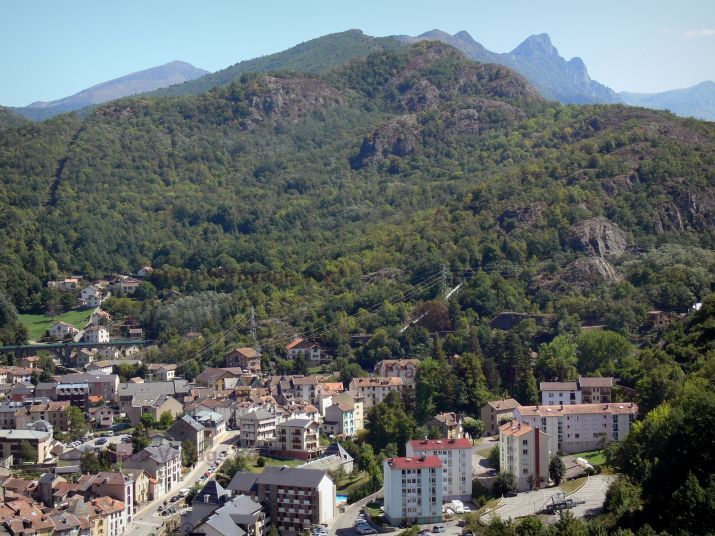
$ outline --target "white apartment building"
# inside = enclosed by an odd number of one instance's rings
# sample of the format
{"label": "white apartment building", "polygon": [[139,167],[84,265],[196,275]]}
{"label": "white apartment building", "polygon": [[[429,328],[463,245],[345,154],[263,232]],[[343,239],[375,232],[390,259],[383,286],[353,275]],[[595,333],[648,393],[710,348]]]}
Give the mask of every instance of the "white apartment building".
{"label": "white apartment building", "polygon": [[267,410],[262,408],[253,411],[239,417],[240,443],[242,447],[254,448],[275,437],[276,431],[276,416]]}
{"label": "white apartment building", "polygon": [[463,438],[459,439],[425,440],[411,440],[406,443],[406,457],[433,456],[438,457],[442,465],[442,480],[443,484],[442,493],[444,501],[456,499],[467,501],[471,500],[472,486],[472,445],[469,439]]}
{"label": "white apartment building", "polygon": [[181,474],[181,446],[177,443],[175,447],[168,442],[162,442],[162,444],[149,446],[125,460],[125,467],[131,469],[143,469],[151,479],[155,481],[151,498],[155,500],[169,493],[179,483]]}
{"label": "white apartment building", "polygon": [[631,424],[638,412],[638,406],[633,403],[606,403],[602,404],[587,404],[532,406],[520,406],[514,410],[514,419],[539,428],[549,436],[549,449],[553,455],[560,453],[573,453],[601,448],[612,441],[621,441],[629,434]]}
{"label": "white apartment building", "polygon": [[443,486],[442,463],[437,456],[421,456],[417,457],[404,457],[388,458],[383,461],[384,481],[384,502],[385,516],[390,524],[397,526],[405,524],[425,524],[438,523],[442,521]]}
{"label": "white apartment building", "polygon": [[562,404],[566,405],[582,403],[582,394],[576,381],[570,382],[540,382],[541,400],[541,404],[546,405],[558,405]]}
{"label": "white apartment building", "polygon": [[549,449],[549,436],[540,430],[527,424],[516,421],[512,421],[501,426],[499,432],[500,470],[510,472],[515,475],[519,492],[539,488],[549,481],[549,467],[551,456]]}
{"label": "white apartment building", "polygon": [[90,343],[102,343],[109,342],[110,339],[108,330],[102,326],[94,325],[88,328],[84,331],[83,338],[84,341]]}
{"label": "white apartment building", "polygon": [[399,377],[382,378],[380,377],[356,377],[350,381],[349,391],[356,392],[364,396],[364,408],[366,409],[381,403],[387,396],[390,392],[395,391],[400,392],[403,387],[403,380]]}

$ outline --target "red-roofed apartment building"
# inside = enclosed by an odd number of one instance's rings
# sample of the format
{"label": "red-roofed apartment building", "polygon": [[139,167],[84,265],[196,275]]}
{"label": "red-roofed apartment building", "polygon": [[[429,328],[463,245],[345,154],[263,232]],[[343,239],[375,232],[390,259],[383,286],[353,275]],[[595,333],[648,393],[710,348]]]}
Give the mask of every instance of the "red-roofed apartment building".
{"label": "red-roofed apartment building", "polygon": [[406,456],[413,457],[422,455],[438,457],[442,464],[443,496],[444,500],[449,501],[455,499],[466,501],[471,500],[472,486],[472,444],[470,440],[465,438],[455,439],[445,439],[438,440],[411,440],[406,443]]}
{"label": "red-roofed apartment building", "polygon": [[395,526],[400,526],[404,524],[428,524],[441,522],[442,518],[443,486],[442,463],[438,456],[419,456],[417,457],[388,458],[383,461],[384,481],[384,513],[389,523]]}
{"label": "red-roofed apartment building", "polygon": [[514,474],[517,480],[517,491],[523,491],[540,487],[549,481],[549,475],[548,471],[551,455],[549,448],[549,436],[538,428],[516,421],[512,421],[499,427],[500,470]]}

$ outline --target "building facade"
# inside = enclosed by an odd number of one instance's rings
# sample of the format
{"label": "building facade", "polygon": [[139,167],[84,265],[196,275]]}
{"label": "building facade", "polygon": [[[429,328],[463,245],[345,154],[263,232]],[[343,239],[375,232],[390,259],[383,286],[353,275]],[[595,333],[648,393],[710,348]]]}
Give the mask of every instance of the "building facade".
{"label": "building facade", "polygon": [[436,456],[440,459],[443,486],[442,491],[443,499],[447,501],[455,499],[466,501],[471,500],[472,488],[472,442],[468,439],[463,438],[459,439],[425,440],[411,440],[406,443],[406,456],[413,458],[421,456]]}
{"label": "building facade", "polygon": [[513,419],[514,415],[514,409],[520,406],[514,398],[500,400],[489,401],[481,408],[480,413],[481,419],[484,423],[485,427],[485,435],[490,436],[497,434],[499,430],[500,421]]}
{"label": "building facade", "polygon": [[414,457],[386,458],[383,463],[384,481],[384,514],[390,524],[397,526],[405,524],[428,524],[442,522],[443,485],[442,478],[442,464],[438,456],[420,456]]}
{"label": "building facade", "polygon": [[549,474],[548,470],[551,457],[551,453],[549,449],[549,436],[536,427],[517,421],[512,421],[501,426],[499,433],[500,470],[511,473],[516,477],[518,492],[542,487],[549,482]]}

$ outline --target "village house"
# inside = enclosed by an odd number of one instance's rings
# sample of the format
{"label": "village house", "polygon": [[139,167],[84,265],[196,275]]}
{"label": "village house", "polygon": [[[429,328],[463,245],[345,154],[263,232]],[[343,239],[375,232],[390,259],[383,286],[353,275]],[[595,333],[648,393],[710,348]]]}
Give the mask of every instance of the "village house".
{"label": "village house", "polygon": [[145,503],[149,500],[149,496],[148,492],[149,488],[149,479],[147,475],[143,470],[123,468],[119,470],[126,478],[132,482],[132,495],[134,499],[134,511],[137,511],[137,506]]}
{"label": "village house", "polygon": [[204,427],[204,426],[191,416],[185,415],[173,424],[167,431],[167,436],[177,441],[183,442],[185,441],[194,445],[197,455],[197,459],[201,460],[205,452],[211,449],[213,445],[213,440],[211,435]]}
{"label": "village house", "polygon": [[182,526],[185,526],[192,536],[261,536],[268,533],[265,529],[265,515],[261,504],[247,495],[241,495],[231,498],[232,492],[225,490],[214,480],[210,480],[199,493],[195,496],[191,506],[191,510],[182,521]]}
{"label": "village house", "polygon": [[175,373],[177,368],[177,364],[150,364],[148,368],[149,373],[153,375],[157,379],[161,381],[172,381],[175,377]]}
{"label": "village house", "polygon": [[245,348],[237,348],[228,353],[225,357],[225,367],[236,367],[256,373],[261,373],[261,362],[260,355],[254,348],[243,347]]}
{"label": "village house", "polygon": [[125,520],[124,527],[133,522],[135,509],[134,487],[134,483],[131,477],[124,473],[118,471],[114,472],[100,472],[91,480],[91,492],[94,496],[114,499],[124,506],[124,516]]}
{"label": "village house", "polygon": [[426,426],[428,430],[436,430],[443,437],[450,439],[456,439],[464,437],[462,425],[463,417],[461,414],[453,412],[444,412],[436,415],[428,421],[427,420]]}
{"label": "village house", "polygon": [[63,321],[60,321],[50,327],[48,330],[50,338],[57,340],[63,340],[65,337],[77,335],[78,331],[74,326],[70,324]]}
{"label": "village house", "polygon": [[350,437],[354,436],[356,432],[355,428],[354,405],[346,403],[333,404],[326,408],[323,422],[321,426],[324,435],[334,436],[341,435],[345,437]]}
{"label": "village house", "polygon": [[142,414],[149,414],[158,422],[164,412],[169,412],[174,420],[183,413],[183,404],[170,395],[161,395],[147,394],[143,395],[137,394],[133,398],[126,414],[130,419],[130,425],[137,426],[141,421]]}
{"label": "village house", "polygon": [[514,398],[501,400],[489,401],[480,409],[480,416],[485,426],[485,435],[490,436],[498,434],[500,423],[514,419],[514,410],[520,405]]}
{"label": "village house", "polygon": [[171,492],[180,481],[181,467],[181,444],[176,442],[164,441],[158,444],[147,447],[129,458],[124,462],[127,469],[141,469],[145,471],[150,480],[149,492],[150,500],[155,500]]}
{"label": "village house", "polygon": [[106,343],[110,341],[110,337],[109,332],[104,326],[98,325],[92,325],[84,331],[83,337],[83,341],[85,342],[94,344],[99,343]]}
{"label": "village house", "polygon": [[143,266],[138,270],[137,275],[137,276],[141,278],[145,278],[152,274],[154,270],[151,266]]}
{"label": "village house", "polygon": [[300,338],[296,338],[286,346],[286,357],[289,359],[295,359],[299,356],[301,356],[308,361],[315,362],[320,362],[322,357],[322,351],[318,343],[317,343]]}
{"label": "village house", "polygon": [[[14,460],[21,460],[32,463],[42,463],[49,458],[51,458],[50,449],[52,438],[51,433],[37,431],[12,429],[14,430],[0,430],[0,459],[5,459],[12,455]],[[29,443],[34,450],[36,459],[23,459],[23,443]]]}
{"label": "village house", "polygon": [[90,373],[97,374],[102,374],[107,375],[112,373],[114,368],[114,360],[102,360],[100,361],[94,361],[85,366],[85,370]]}
{"label": "village house", "polygon": [[90,323],[94,325],[105,324],[111,321],[111,316],[108,312],[99,310],[101,311],[94,311],[90,317]]}
{"label": "village house", "polygon": [[58,290],[62,290],[66,291],[69,290],[73,290],[77,288],[79,284],[79,278],[75,277],[71,277],[60,280],[50,280],[46,283],[48,288],[54,288]]}
{"label": "village house", "polygon": [[382,402],[390,392],[400,392],[404,386],[401,377],[378,378],[362,377],[354,377],[350,383],[349,390],[357,392],[364,396],[364,407],[369,408]]}
{"label": "village house", "polygon": [[240,441],[241,447],[248,448],[255,448],[263,444],[267,441],[275,437],[276,427],[276,416],[262,407],[239,417]]}
{"label": "village house", "polygon": [[375,368],[375,373],[380,376],[385,377],[400,377],[405,385],[413,385],[415,381],[420,359],[392,359],[380,361]]}
{"label": "village house", "polygon": [[89,397],[99,397],[101,400],[114,401],[118,391],[119,385],[119,377],[115,374],[71,373],[73,374],[57,375],[53,377],[59,385],[64,385],[89,384]]}
{"label": "village house", "polygon": [[515,420],[504,424],[499,429],[500,470],[512,473],[517,478],[517,491],[525,491],[541,487],[549,482],[549,465],[552,453],[549,449],[550,436],[538,428]]}
{"label": "village house", "polygon": [[40,357],[36,355],[26,356],[20,358],[18,362],[18,366],[26,368],[31,370],[35,370],[38,366],[40,361]]}
{"label": "village house", "polygon": [[47,421],[55,429],[65,432],[69,430],[69,421],[67,411],[71,404],[70,402],[48,401],[43,403],[35,403],[18,409],[15,415],[15,424],[18,429],[28,429],[29,425],[39,420]]}
{"label": "village house", "polygon": [[129,277],[125,277],[127,278],[120,279],[114,283],[115,287],[119,288],[124,294],[130,294],[136,291],[142,281]]}

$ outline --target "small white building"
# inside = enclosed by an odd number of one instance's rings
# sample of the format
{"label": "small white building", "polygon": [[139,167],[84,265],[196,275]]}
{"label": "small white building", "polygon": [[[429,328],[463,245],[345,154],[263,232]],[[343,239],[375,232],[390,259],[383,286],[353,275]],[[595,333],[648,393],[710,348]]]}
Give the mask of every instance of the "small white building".
{"label": "small white building", "polygon": [[540,389],[542,397],[541,404],[546,405],[575,404],[582,404],[582,399],[581,392],[576,381],[570,382],[540,382]]}
{"label": "small white building", "polygon": [[383,461],[384,483],[384,513],[389,523],[395,526],[400,526],[404,524],[428,524],[442,522],[443,486],[442,463],[437,456],[421,456],[417,457],[404,457],[388,458]]}
{"label": "small white building", "polygon": [[90,343],[105,343],[110,341],[109,332],[106,328],[100,325],[93,325],[84,330],[83,341]]}
{"label": "small white building", "polygon": [[322,350],[318,344],[301,338],[297,338],[286,346],[286,355],[288,359],[294,359],[301,355],[307,360],[315,362],[320,362],[322,355]]}
{"label": "small white building", "polygon": [[549,448],[549,436],[539,429],[517,421],[512,421],[499,427],[500,470],[511,473],[516,477],[518,492],[542,487],[549,482],[549,467],[551,456]]}
{"label": "small white building", "polygon": [[406,456],[410,457],[427,456],[437,456],[442,464],[443,498],[447,501],[456,499],[466,501],[471,500],[472,490],[472,442],[468,439],[463,438],[457,439],[445,439],[431,440],[411,440],[406,443]]}

